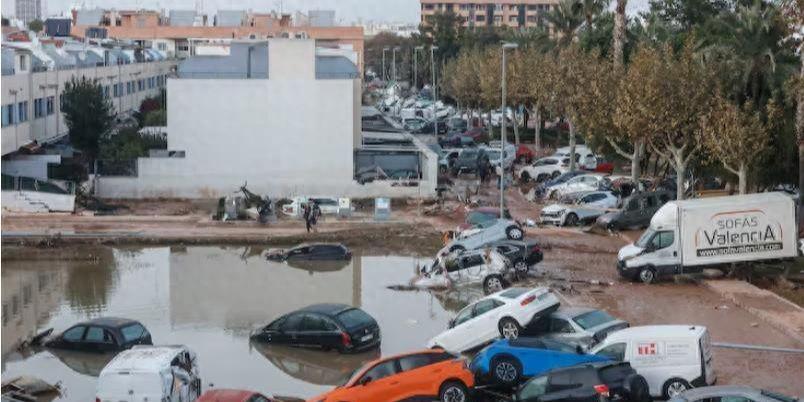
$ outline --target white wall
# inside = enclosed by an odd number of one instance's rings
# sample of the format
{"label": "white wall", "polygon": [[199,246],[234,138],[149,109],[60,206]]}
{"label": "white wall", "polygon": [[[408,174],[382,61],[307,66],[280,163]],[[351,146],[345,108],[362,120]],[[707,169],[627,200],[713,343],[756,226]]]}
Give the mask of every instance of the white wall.
{"label": "white wall", "polygon": [[[16,151],[19,147],[34,141],[41,143],[51,141],[67,134],[68,130],[63,117],[59,111],[59,96],[67,83],[74,77],[85,77],[98,80],[104,86],[122,82],[125,91],[126,82],[170,73],[171,68],[175,65],[175,61],[153,62],[67,70],[50,71],[2,76],[2,106],[28,100],[28,121],[2,127],[2,155]],[[136,92],[119,97],[113,97],[113,91],[110,87],[111,100],[116,112],[126,112],[138,109],[143,99],[158,95],[160,87],[148,88],[146,83],[145,90]],[[54,96],[54,114],[37,118],[34,114],[34,99]],[[18,112],[15,105],[15,121],[17,120]],[[17,90],[16,96],[11,94],[11,90]]]}
{"label": "white wall", "polygon": [[0,199],[3,211],[36,213],[37,212],[74,212],[75,206],[75,195],[70,195],[49,193],[34,191],[2,191],[2,198]]}
{"label": "white wall", "polygon": [[19,156],[2,162],[2,173],[5,174],[15,176],[30,177],[42,180],[48,180],[47,167],[48,163],[61,163],[61,155],[21,155]]}

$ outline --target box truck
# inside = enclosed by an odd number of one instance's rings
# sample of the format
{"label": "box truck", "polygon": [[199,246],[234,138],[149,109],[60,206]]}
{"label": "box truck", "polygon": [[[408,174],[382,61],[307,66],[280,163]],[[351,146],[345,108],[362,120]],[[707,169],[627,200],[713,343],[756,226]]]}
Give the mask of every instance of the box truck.
{"label": "box truck", "polygon": [[620,275],[626,278],[651,283],[661,276],[700,272],[706,266],[766,260],[779,260],[797,257],[797,232],[794,200],[782,193],[765,193],[667,202],[651,218],[649,227],[637,241],[619,250],[617,268]]}

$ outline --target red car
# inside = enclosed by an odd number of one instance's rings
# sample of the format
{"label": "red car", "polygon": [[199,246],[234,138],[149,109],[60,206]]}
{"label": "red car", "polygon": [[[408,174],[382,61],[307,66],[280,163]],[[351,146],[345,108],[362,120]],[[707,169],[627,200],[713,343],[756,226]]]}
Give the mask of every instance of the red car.
{"label": "red car", "polygon": [[597,159],[596,167],[593,172],[604,173],[609,174],[609,175],[613,173],[615,167],[613,163],[603,158],[599,157]]}
{"label": "red car", "polygon": [[482,139],[487,135],[487,130],[481,127],[471,127],[464,132],[463,135],[472,138],[475,142],[479,142]]}
{"label": "red car", "polygon": [[196,402],[280,402],[275,399],[267,397],[263,395],[253,391],[226,389],[216,389],[214,390],[210,390],[206,392],[197,399]]}
{"label": "red car", "polygon": [[520,144],[516,151],[515,157],[517,161],[522,161],[526,163],[530,163],[535,156],[535,152],[530,148],[524,144]]}

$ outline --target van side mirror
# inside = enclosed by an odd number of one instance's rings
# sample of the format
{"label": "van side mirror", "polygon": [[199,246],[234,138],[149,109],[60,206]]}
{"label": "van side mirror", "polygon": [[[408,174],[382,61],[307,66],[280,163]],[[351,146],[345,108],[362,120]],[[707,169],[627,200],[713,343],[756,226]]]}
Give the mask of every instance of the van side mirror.
{"label": "van side mirror", "polygon": [[365,376],[367,377],[363,377],[359,382],[359,385],[364,386],[368,384],[368,383],[372,381],[372,378],[369,376]]}
{"label": "van side mirror", "polygon": [[454,319],[450,319],[448,322],[448,329],[450,329],[454,327],[455,325],[455,321]]}

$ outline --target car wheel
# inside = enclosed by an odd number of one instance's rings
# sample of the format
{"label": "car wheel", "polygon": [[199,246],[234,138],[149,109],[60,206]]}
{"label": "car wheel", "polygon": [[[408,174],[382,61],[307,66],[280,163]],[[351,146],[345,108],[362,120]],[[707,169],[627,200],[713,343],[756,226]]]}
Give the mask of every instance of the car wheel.
{"label": "car wheel", "polygon": [[514,265],[515,271],[516,269],[517,274],[524,275],[529,271],[529,267],[526,261],[522,260],[518,260]]}
{"label": "car wheel", "polygon": [[486,294],[490,294],[498,292],[504,289],[505,285],[504,281],[502,277],[498,275],[491,275],[486,277],[483,283],[483,289]]}
{"label": "car wheel", "polygon": [[561,172],[558,171],[554,171],[551,175],[551,179],[554,179],[561,175]]}
{"label": "car wheel", "polygon": [[439,400],[442,402],[466,402],[469,400],[467,387],[462,383],[458,381],[450,381],[445,383],[440,387],[439,394]]}
{"label": "car wheel", "polygon": [[454,245],[448,250],[451,252],[456,252],[461,253],[466,250],[465,249],[463,246],[459,245]]}
{"label": "car wheel", "polygon": [[490,368],[492,376],[497,383],[506,387],[511,387],[517,384],[522,372],[520,363],[515,359],[508,357],[501,357],[494,360]]}
{"label": "car wheel", "polygon": [[624,382],[626,395],[625,399],[629,402],[651,402],[652,398],[649,391],[649,386],[645,378],[638,374],[632,374],[626,378]]}
{"label": "car wheel", "polygon": [[522,171],[520,175],[520,180],[523,182],[527,182],[531,180],[531,175],[526,171]]}
{"label": "car wheel", "polygon": [[506,234],[509,240],[521,240],[524,236],[522,229],[516,226],[511,226],[506,229]]}
{"label": "car wheel", "polygon": [[639,270],[638,278],[641,282],[645,284],[649,284],[653,283],[656,279],[656,273],[654,269],[650,267],[646,267]]}
{"label": "car wheel", "polygon": [[501,336],[506,339],[517,339],[521,333],[522,329],[518,322],[511,318],[506,317],[501,320],[498,325],[498,328]]}
{"label": "car wheel", "polygon": [[672,378],[665,383],[663,389],[663,394],[666,399],[670,399],[675,397],[681,393],[692,388],[687,381],[679,378]]}
{"label": "car wheel", "polygon": [[579,219],[576,213],[571,213],[569,214],[568,214],[565,220],[565,225],[568,226],[577,226],[579,223]]}
{"label": "car wheel", "polygon": [[446,174],[448,172],[448,168],[444,166],[440,166],[439,168],[439,172],[443,174]]}

